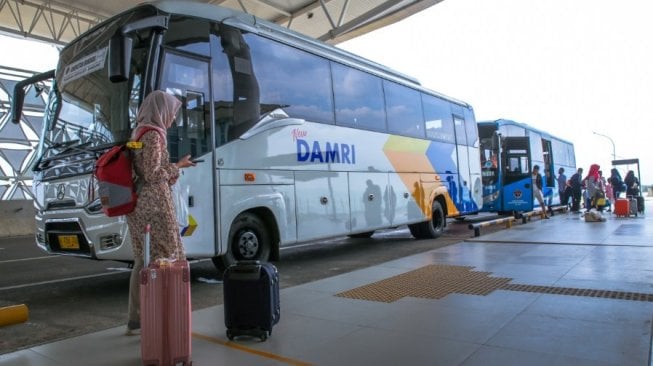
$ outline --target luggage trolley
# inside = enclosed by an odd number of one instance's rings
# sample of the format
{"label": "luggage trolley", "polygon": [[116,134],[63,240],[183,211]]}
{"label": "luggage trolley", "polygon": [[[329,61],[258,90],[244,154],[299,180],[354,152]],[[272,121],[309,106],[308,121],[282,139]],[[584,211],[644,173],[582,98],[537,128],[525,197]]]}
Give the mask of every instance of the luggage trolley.
{"label": "luggage trolley", "polygon": [[612,166],[615,167],[621,165],[637,165],[637,178],[640,183],[640,187],[639,190],[638,195],[633,197],[637,203],[637,213],[643,214],[645,210],[645,202],[643,194],[642,196],[641,182],[641,178],[639,161],[638,157],[633,159],[612,160]]}

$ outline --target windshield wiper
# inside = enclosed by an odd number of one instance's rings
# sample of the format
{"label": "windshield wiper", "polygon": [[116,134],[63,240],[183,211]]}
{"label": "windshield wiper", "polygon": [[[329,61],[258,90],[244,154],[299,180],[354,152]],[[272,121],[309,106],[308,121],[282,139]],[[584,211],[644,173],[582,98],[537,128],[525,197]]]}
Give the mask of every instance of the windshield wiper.
{"label": "windshield wiper", "polygon": [[70,156],[75,154],[65,154],[73,150],[84,152],[90,154],[95,154],[95,152],[83,148],[92,143],[89,141],[73,146],[69,146],[75,143],[79,143],[79,139],[75,139],[69,141],[57,143],[52,145],[48,147],[48,151],[55,149],[65,147],[60,151],[55,154],[50,154],[50,156],[46,158],[45,157],[41,157],[37,164],[38,168],[42,169],[47,167],[51,161],[52,161]]}
{"label": "windshield wiper", "polygon": [[[83,148],[93,143],[91,142],[93,141],[89,141],[75,145],[66,147],[66,148],[59,152],[59,155],[63,154],[72,150],[76,150],[89,153],[93,153],[93,152]],[[73,140],[78,142],[80,141],[78,140]]]}
{"label": "windshield wiper", "polygon": [[67,147],[74,144],[79,143],[80,140],[78,139],[74,139],[74,140],[59,142],[60,143],[55,143],[49,146],[47,146],[48,150],[60,148],[65,147]]}

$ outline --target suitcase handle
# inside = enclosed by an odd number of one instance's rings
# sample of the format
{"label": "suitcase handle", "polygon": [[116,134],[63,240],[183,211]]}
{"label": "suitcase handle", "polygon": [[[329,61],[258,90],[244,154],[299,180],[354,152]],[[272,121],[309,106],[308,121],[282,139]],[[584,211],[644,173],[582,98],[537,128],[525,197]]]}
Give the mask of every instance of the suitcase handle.
{"label": "suitcase handle", "polygon": [[150,239],[151,225],[147,224],[145,228],[145,232],[144,253],[144,268],[146,268],[149,266],[150,258]]}

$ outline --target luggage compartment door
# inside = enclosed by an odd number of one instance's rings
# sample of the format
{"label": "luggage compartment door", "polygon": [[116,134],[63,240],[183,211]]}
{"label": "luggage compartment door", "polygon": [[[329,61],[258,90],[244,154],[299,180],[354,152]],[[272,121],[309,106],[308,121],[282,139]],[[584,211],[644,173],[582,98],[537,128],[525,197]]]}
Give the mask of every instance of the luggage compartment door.
{"label": "luggage compartment door", "polygon": [[298,241],[305,241],[347,234],[351,230],[348,179],[347,172],[319,171],[297,171],[295,176],[297,226],[297,233]]}

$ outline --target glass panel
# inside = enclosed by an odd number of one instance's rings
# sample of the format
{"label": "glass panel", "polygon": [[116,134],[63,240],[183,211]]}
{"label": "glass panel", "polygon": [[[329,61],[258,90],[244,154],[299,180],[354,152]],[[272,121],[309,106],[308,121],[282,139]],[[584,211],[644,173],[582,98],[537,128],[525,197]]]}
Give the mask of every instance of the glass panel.
{"label": "glass panel", "polygon": [[529,168],[528,157],[524,156],[509,156],[507,160],[506,173],[510,175],[516,175],[526,174],[529,172]]}
{"label": "glass panel", "polygon": [[336,120],[337,124],[341,125],[373,130],[385,131],[386,129],[383,92],[381,79],[377,77],[355,69],[350,68],[340,64],[332,63],[336,113]]}
{"label": "glass panel", "polygon": [[528,135],[530,139],[531,157],[533,161],[543,162],[544,160],[542,141],[541,134],[531,131],[530,130]]}
{"label": "glass panel", "polygon": [[454,117],[454,123],[456,138],[456,143],[460,145],[467,145],[467,140],[466,135],[465,124],[464,120],[458,117]]}
{"label": "glass panel", "polygon": [[468,145],[474,147],[479,147],[478,127],[473,114],[472,110],[467,107],[464,111],[465,123]]}
{"label": "glass panel", "polygon": [[[230,141],[227,135],[230,124],[232,126],[234,115],[234,100],[236,99],[234,91],[235,78],[232,74],[228,55],[222,46],[222,30],[228,27],[215,25],[212,29],[210,37],[211,46],[212,78],[214,105],[215,128],[216,146],[220,146]],[[256,106],[253,113],[257,120],[259,115],[258,104],[258,97],[256,97]],[[252,82],[256,83],[255,78]],[[234,60],[232,55],[231,60]],[[257,85],[255,90],[258,90]]]}
{"label": "glass panel", "polygon": [[174,126],[168,130],[168,142],[171,161],[176,161],[181,157],[187,154],[199,157],[210,150],[210,124],[205,123],[205,116],[209,115],[208,109],[210,104],[208,99],[209,91],[209,70],[207,61],[170,52],[166,52],[164,59],[161,89],[180,98],[182,105],[181,111],[177,114],[176,129]]}
{"label": "glass panel", "polygon": [[183,16],[172,16],[170,19],[168,29],[164,34],[163,43],[168,46],[180,50],[209,57],[210,56],[209,39],[209,22],[205,20]]}
{"label": "glass panel", "polygon": [[309,121],[325,123],[333,123],[333,108],[330,71],[328,61],[322,58],[289,46],[250,33],[243,36],[251,49],[253,69],[260,88],[260,108],[262,114],[281,108],[291,117],[301,118]]}
{"label": "glass panel", "polygon": [[448,102],[433,96],[422,94],[422,98],[425,120],[426,137],[430,139],[454,143],[455,141],[455,137],[452,117],[450,105]]}
{"label": "glass panel", "polygon": [[524,128],[516,125],[509,124],[507,125],[502,125],[499,127],[499,131],[502,135],[503,136],[526,136],[526,132]]}
{"label": "glass panel", "polygon": [[388,124],[388,132],[413,137],[424,138],[425,134],[424,129],[424,121],[422,111],[420,93],[407,87],[394,83],[385,81],[384,86]]}

